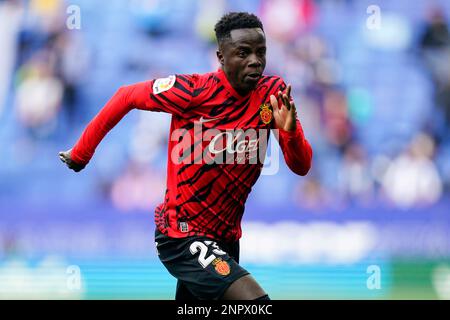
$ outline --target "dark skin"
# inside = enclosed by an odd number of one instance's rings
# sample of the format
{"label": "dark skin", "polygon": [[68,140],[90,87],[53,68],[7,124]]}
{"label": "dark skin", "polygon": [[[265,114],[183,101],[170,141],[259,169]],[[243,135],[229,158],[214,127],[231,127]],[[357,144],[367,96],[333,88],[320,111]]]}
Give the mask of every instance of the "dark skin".
{"label": "dark skin", "polygon": [[59,152],[59,157],[62,162],[66,164],[69,169],[71,169],[76,172],[79,172],[85,168],[85,165],[83,165],[79,164],[72,160],[71,155],[71,151],[73,149],[69,149],[71,150],[65,151]]}
{"label": "dark skin", "polygon": [[[262,29],[258,28],[247,28],[245,29],[238,29],[230,31],[230,37],[222,41],[217,52],[217,56],[230,84],[241,96],[245,96],[255,89],[261,77],[266,65],[266,42],[265,35]],[[269,98],[273,109],[275,128],[293,132],[296,128],[296,109],[291,97],[291,85],[288,86],[285,92],[278,92],[277,97],[273,95]],[[222,298],[225,300],[254,300],[267,294],[265,292],[250,274],[233,282],[227,290]],[[84,169],[85,165],[81,165],[74,162],[71,158],[71,150],[59,153],[60,159],[71,169],[78,172]]]}
{"label": "dark skin", "polygon": [[[247,28],[245,29],[238,29],[230,31],[230,37],[222,41],[217,52],[217,57],[228,80],[232,86],[241,96],[245,96],[251,92],[256,86],[266,66],[266,39],[263,30],[259,28]],[[276,128],[288,131],[295,131],[296,127],[296,110],[295,105],[291,97],[291,85],[288,86],[285,92],[278,92],[278,97],[271,95],[270,100],[273,110],[274,119]]]}
{"label": "dark skin", "polygon": [[[217,56],[224,72],[228,80],[232,86],[241,96],[245,96],[254,90],[266,66],[266,42],[265,35],[262,29],[258,28],[250,28],[246,29],[238,29],[230,31],[230,38],[226,39],[220,43]],[[289,85],[284,93],[278,91],[278,99],[273,95],[269,98],[274,112],[275,127],[281,129],[288,131],[294,131],[296,128],[296,112],[295,105],[290,96],[291,90],[291,85]],[[267,294],[250,274],[239,279],[232,283],[223,296],[223,300],[254,300]]]}
{"label": "dark skin", "polygon": [[218,59],[231,85],[241,96],[245,96],[255,88],[266,66],[266,42],[264,32],[259,28],[242,29],[232,30],[229,37],[223,40],[219,44],[219,49],[217,52]]}
{"label": "dark skin", "polygon": [[[218,59],[231,85],[240,95],[244,96],[251,92],[256,86],[266,66],[266,39],[263,30],[259,28],[248,28],[244,29],[238,29],[230,31],[230,37],[220,42],[217,54]],[[271,95],[270,100],[273,110],[275,128],[287,131],[295,131],[296,127],[296,110],[295,105],[291,97],[291,85],[288,86],[285,92],[278,92],[278,97]],[[68,167],[76,172],[83,170],[86,166],[74,162],[71,157],[71,149],[59,153],[60,158]]]}

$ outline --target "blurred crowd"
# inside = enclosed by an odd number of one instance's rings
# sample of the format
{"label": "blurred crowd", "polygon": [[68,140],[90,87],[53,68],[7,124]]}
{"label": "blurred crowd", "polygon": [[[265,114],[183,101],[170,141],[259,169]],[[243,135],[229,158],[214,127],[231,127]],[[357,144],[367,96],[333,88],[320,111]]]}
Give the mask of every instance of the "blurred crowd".
{"label": "blurred crowd", "polygon": [[[242,10],[256,12],[264,22],[268,41],[268,64],[266,73],[279,74],[292,85],[300,119],[314,150],[314,167],[306,178],[299,179],[284,168],[279,173],[291,188],[284,200],[292,202],[296,207],[315,212],[327,207],[370,206],[385,205],[403,208],[431,205],[447,197],[450,189],[450,38],[448,27],[449,6],[442,1],[441,6],[423,4],[411,9],[408,1],[395,1],[395,7],[387,1],[379,1],[382,19],[379,30],[369,30],[366,25],[368,3],[356,1],[309,0],[193,1],[111,1],[107,2],[48,0],[0,0],[0,129],[0,145],[21,143],[36,150],[62,149],[73,144],[87,123],[120,85],[175,73],[200,73],[217,69],[213,25],[224,12]],[[93,190],[124,210],[149,209],[162,199],[165,181],[166,152],[170,118],[163,115],[140,112],[133,115],[114,130],[114,138],[101,146],[104,157],[92,162]],[[0,170],[0,177],[7,177],[5,170],[21,171],[27,165],[44,161],[38,151],[29,154],[28,161],[15,161],[21,153],[7,147],[0,152],[11,164]],[[68,4],[80,6],[81,30],[70,30],[66,25]],[[56,164],[43,166],[48,177],[57,170]],[[74,192],[84,192],[74,184]],[[7,183],[16,183],[13,175]],[[256,188],[256,198],[263,197]]]}

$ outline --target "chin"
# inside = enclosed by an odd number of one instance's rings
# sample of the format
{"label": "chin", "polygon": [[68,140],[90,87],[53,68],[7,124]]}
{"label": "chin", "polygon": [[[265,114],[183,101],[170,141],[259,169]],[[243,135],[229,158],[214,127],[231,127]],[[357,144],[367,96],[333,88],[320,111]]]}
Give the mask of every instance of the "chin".
{"label": "chin", "polygon": [[242,87],[247,90],[252,90],[256,88],[257,84],[259,81],[259,80],[257,81],[244,81],[243,85]]}
{"label": "chin", "polygon": [[253,84],[247,86],[247,90],[250,91],[254,90],[254,88],[255,90],[257,86],[257,82]]}

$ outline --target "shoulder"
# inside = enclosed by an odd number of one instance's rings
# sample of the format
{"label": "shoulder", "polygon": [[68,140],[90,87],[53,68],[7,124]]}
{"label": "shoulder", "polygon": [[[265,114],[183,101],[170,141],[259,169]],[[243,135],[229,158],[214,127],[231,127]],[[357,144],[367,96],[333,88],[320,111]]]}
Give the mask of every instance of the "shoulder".
{"label": "shoulder", "polygon": [[190,87],[191,88],[195,90],[196,89],[203,88],[215,85],[219,82],[219,80],[214,72],[208,72],[210,73],[198,74],[179,74],[175,75],[176,77],[177,82],[179,82]]}
{"label": "shoulder", "polygon": [[197,102],[208,96],[212,93],[217,90],[220,80],[215,72],[211,72],[207,73],[201,74],[181,75],[178,75],[179,81],[185,83],[189,83],[193,99]]}

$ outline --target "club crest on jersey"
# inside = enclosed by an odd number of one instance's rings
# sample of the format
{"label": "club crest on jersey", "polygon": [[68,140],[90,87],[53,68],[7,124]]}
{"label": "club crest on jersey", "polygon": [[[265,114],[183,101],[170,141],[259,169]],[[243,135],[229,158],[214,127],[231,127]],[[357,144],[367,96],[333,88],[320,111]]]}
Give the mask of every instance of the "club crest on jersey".
{"label": "club crest on jersey", "polygon": [[214,266],[217,273],[223,276],[226,276],[230,274],[231,270],[229,264],[221,258],[215,258],[212,263]]}
{"label": "club crest on jersey", "polygon": [[171,75],[170,77],[157,79],[154,81],[153,88],[153,92],[155,95],[166,91],[172,88],[174,85],[176,81],[176,77],[175,75]]}
{"label": "club crest on jersey", "polygon": [[260,116],[263,123],[267,125],[268,124],[272,121],[273,117],[273,114],[271,108],[270,110],[270,105],[269,103],[265,103],[260,106],[261,111],[260,112]]}

